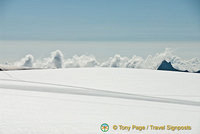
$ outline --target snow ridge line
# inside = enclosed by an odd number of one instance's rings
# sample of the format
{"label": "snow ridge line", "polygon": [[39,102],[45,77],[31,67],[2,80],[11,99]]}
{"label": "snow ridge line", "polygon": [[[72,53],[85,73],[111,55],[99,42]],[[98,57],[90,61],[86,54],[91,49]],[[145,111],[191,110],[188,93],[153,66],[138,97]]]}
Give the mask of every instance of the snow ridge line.
{"label": "snow ridge line", "polygon": [[200,102],[194,101],[182,100],[167,98],[157,97],[144,95],[136,94],[125,93],[121,92],[109,91],[92,88],[82,87],[67,85],[58,84],[46,83],[30,81],[18,80],[4,79],[0,79],[0,80],[5,81],[12,81],[25,83],[34,84],[40,84],[48,86],[58,86],[56,87],[48,87],[38,86],[24,85],[26,86],[19,85],[15,85],[1,84],[0,87],[2,89],[11,89],[27,91],[47,92],[52,93],[62,93],[66,94],[83,95],[89,96],[106,97],[117,98],[133,100],[148,101],[152,102],[165,103],[176,104],[183,105],[196,106],[200,106]]}

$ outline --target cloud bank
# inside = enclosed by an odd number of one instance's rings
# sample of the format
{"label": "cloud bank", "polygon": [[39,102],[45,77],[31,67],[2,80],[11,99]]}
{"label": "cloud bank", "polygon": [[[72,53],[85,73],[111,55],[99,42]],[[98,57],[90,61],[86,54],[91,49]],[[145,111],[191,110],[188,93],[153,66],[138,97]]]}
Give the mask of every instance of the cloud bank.
{"label": "cloud bank", "polygon": [[59,50],[57,50],[51,53],[50,57],[35,60],[33,56],[30,54],[26,55],[25,57],[20,60],[13,63],[6,63],[7,67],[9,64],[10,66],[23,67],[44,68],[70,68],[91,67],[105,67],[124,68],[128,68],[147,69],[151,69],[156,70],[162,62],[164,60],[165,60],[172,63],[173,67],[179,70],[187,70],[190,72],[195,72],[199,70],[200,70],[200,59],[196,58],[193,58],[189,60],[185,60],[180,57],[176,56],[171,49],[165,49],[165,51],[160,53],[155,54],[154,56],[150,55],[145,58],[145,59],[139,56],[134,55],[131,57],[124,57],[117,54],[112,57],[111,57],[104,61],[100,62],[93,56],[83,55],[80,56],[76,55],[70,58],[64,58],[64,57],[63,53]]}

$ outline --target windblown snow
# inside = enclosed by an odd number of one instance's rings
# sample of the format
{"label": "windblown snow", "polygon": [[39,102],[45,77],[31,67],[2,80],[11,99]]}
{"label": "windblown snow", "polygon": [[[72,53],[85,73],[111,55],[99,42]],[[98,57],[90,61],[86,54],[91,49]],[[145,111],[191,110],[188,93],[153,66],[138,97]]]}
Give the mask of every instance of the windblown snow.
{"label": "windblown snow", "polygon": [[23,67],[44,68],[67,68],[94,67],[107,67],[124,68],[128,68],[147,69],[151,69],[156,70],[161,63],[165,60],[172,63],[173,67],[179,70],[187,70],[190,72],[195,72],[200,70],[200,59],[196,58],[194,58],[187,60],[184,59],[175,55],[171,49],[166,49],[164,52],[155,54],[154,56],[150,55],[146,57],[146,59],[143,58],[135,55],[131,57],[124,57],[117,54],[112,57],[109,58],[105,61],[101,61],[101,62],[93,56],[89,55],[82,55],[80,56],[76,55],[71,58],[65,58],[63,53],[59,50],[57,50],[51,53],[50,57],[41,59],[36,59],[30,54],[26,55],[25,57],[20,60],[13,63],[7,63],[0,66],[10,66]]}

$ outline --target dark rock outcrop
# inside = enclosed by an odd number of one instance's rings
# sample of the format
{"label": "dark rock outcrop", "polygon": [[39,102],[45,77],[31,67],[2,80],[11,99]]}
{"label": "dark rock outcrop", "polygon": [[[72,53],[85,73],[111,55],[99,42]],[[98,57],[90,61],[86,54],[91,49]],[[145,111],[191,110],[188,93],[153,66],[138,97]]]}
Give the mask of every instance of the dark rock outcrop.
{"label": "dark rock outcrop", "polygon": [[185,71],[176,69],[172,66],[171,62],[168,62],[165,60],[163,61],[162,62],[158,68],[156,69],[159,70],[172,71],[185,72],[190,72],[187,70],[183,70]]}
{"label": "dark rock outcrop", "polygon": [[196,73],[200,73],[200,69],[199,71],[195,72]]}

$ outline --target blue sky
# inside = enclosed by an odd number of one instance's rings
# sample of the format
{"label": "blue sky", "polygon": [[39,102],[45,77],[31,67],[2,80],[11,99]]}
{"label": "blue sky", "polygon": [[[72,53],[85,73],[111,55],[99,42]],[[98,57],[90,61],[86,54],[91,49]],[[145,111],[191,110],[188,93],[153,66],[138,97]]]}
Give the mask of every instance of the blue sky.
{"label": "blue sky", "polygon": [[173,41],[200,41],[200,4],[199,0],[1,0],[0,5],[0,30],[0,40],[47,40],[86,41],[166,41],[164,42]]}
{"label": "blue sky", "polygon": [[96,56],[99,59],[105,59],[116,54],[130,57],[134,55],[145,57],[159,52],[163,52],[166,48],[172,48],[177,55],[187,59],[195,57],[200,58],[200,0],[0,0],[0,62],[19,60],[27,54],[31,54],[37,58],[47,57],[53,51],[60,49],[66,57],[71,57],[74,55],[81,55],[83,54]]}

